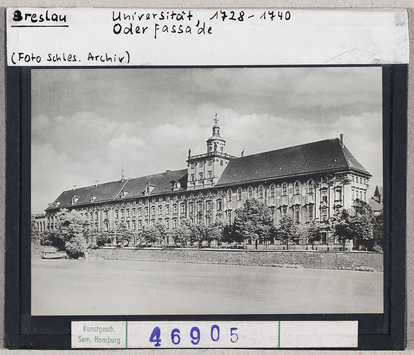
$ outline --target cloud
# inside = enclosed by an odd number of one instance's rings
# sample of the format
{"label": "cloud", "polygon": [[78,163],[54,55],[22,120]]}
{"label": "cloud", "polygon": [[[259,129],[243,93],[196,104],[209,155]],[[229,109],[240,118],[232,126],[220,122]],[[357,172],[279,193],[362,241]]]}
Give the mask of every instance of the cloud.
{"label": "cloud", "polygon": [[373,182],[381,173],[381,163],[378,159],[381,155],[381,68],[350,68],[279,68],[137,69],[95,69],[33,70],[32,100],[33,104],[32,131],[33,211],[41,211],[67,187],[92,185],[96,180],[102,182],[120,179],[122,163],[127,177],[137,177],[164,171],[185,168],[189,148],[195,155],[206,152],[206,141],[212,133],[213,118],[217,112],[222,136],[227,140],[226,152],[238,156],[244,148],[246,155],[335,137],[344,132],[346,144],[355,157],[374,175]]}

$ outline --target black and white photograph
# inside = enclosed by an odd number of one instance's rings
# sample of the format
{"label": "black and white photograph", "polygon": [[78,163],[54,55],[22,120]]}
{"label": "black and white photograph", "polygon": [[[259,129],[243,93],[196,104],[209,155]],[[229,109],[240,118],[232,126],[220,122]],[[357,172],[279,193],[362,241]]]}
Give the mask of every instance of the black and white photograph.
{"label": "black and white photograph", "polygon": [[384,312],[383,135],[382,68],[374,66],[317,67],[176,67],[31,69],[31,315],[38,316],[83,315],[229,315],[324,314],[380,314]]}

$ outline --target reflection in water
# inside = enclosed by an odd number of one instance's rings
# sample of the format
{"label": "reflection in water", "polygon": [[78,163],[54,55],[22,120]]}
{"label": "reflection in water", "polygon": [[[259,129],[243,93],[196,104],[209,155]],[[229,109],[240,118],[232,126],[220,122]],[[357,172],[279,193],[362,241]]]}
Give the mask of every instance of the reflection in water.
{"label": "reflection in water", "polygon": [[244,266],[201,264],[192,264],[115,260],[43,260],[39,258],[32,258],[32,315],[132,315],[165,314],[276,314],[313,313],[383,313],[383,273],[375,272],[345,271],[312,269],[290,269]]}

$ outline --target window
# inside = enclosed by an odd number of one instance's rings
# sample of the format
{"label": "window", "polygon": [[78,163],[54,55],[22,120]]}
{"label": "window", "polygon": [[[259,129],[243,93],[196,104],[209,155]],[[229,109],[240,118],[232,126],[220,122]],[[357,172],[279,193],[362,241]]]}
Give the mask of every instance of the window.
{"label": "window", "polygon": [[243,189],[239,188],[237,190],[237,200],[239,200],[239,202],[242,198],[242,190]]}
{"label": "window", "polygon": [[327,208],[323,208],[321,211],[321,220],[323,221],[327,221],[328,217],[328,210]]}
{"label": "window", "polygon": [[340,201],[342,198],[341,188],[337,188],[336,190],[335,188],[335,201]]}
{"label": "window", "polygon": [[352,200],[356,199],[355,198],[355,190],[356,189],[352,188]]}
{"label": "window", "polygon": [[115,219],[118,219],[119,215],[118,217],[118,210],[115,210]]}
{"label": "window", "polygon": [[180,208],[180,212],[181,214],[185,214],[185,204],[183,203],[181,203]]}
{"label": "window", "polygon": [[213,171],[208,171],[208,175],[210,179],[211,178],[213,177],[212,172]]}
{"label": "window", "polygon": [[287,206],[283,206],[282,209],[282,217],[288,216],[287,215]]}
{"label": "window", "polygon": [[355,177],[356,176],[352,175],[352,182],[355,182]]}
{"label": "window", "polygon": [[282,196],[286,196],[287,194],[287,183],[283,183],[282,186]]}
{"label": "window", "polygon": [[165,219],[165,225],[166,229],[169,229],[170,227],[170,221],[167,217],[167,219]]}
{"label": "window", "polygon": [[138,228],[141,229],[142,229],[142,221],[139,221],[138,224]]}
{"label": "window", "polygon": [[300,207],[298,206],[294,206],[294,219],[296,223],[300,223]]}
{"label": "window", "polygon": [[104,218],[107,219],[108,219],[108,215],[109,217],[108,212],[107,210],[105,211],[104,212]]}
{"label": "window", "polygon": [[136,223],[134,220],[132,224],[132,228],[135,232],[136,228]]}
{"label": "window", "polygon": [[206,204],[206,210],[209,211],[211,210],[211,201],[207,201]]}
{"label": "window", "polygon": [[310,194],[314,194],[314,185],[312,180],[311,179],[308,183],[308,193]]}
{"label": "window", "polygon": [[314,215],[313,211],[314,211],[313,205],[308,205],[308,220],[311,221],[314,219]]}
{"label": "window", "polygon": [[202,212],[203,210],[203,202],[201,201],[199,201],[197,205],[197,208],[198,212]]}
{"label": "window", "polygon": [[231,201],[231,197],[232,193],[231,190],[228,190],[227,193],[227,201],[230,202]]}
{"label": "window", "polygon": [[209,160],[208,162],[208,166],[211,166],[212,164],[212,160]]}
{"label": "window", "polygon": [[136,210],[134,207],[132,210],[132,216],[135,217],[136,215]]}
{"label": "window", "polygon": [[166,214],[170,214],[170,207],[171,206],[167,205],[165,207],[165,212]]}
{"label": "window", "polygon": [[130,217],[130,211],[128,208],[126,211],[126,217]]}
{"label": "window", "polygon": [[327,203],[328,201],[327,191],[328,190],[324,189],[322,190],[321,191],[321,202]]}
{"label": "window", "polygon": [[275,197],[275,186],[272,184],[270,187],[270,197]]}
{"label": "window", "polygon": [[173,214],[177,214],[177,204],[174,204],[173,207]]}
{"label": "window", "polygon": [[203,172],[200,172],[199,175],[199,180],[203,180]]}
{"label": "window", "polygon": [[263,199],[264,197],[264,190],[263,186],[260,186],[259,189],[259,199]]}
{"label": "window", "polygon": [[194,164],[190,164],[190,168],[193,169],[194,169]]}
{"label": "window", "polygon": [[254,188],[250,187],[248,189],[248,197],[249,199],[253,197],[253,189]]}
{"label": "window", "polygon": [[191,203],[189,205],[189,211],[190,213],[194,213],[194,205],[195,204]]}
{"label": "window", "polygon": [[227,214],[227,218],[228,224],[231,224],[232,220],[231,222],[231,211],[228,211]]}
{"label": "window", "polygon": [[217,211],[222,211],[222,201],[221,200],[217,200]]}
{"label": "window", "polygon": [[174,230],[177,226],[177,219],[173,219],[172,222],[172,226]]}
{"label": "window", "polygon": [[159,205],[158,208],[158,215],[162,215],[162,205]]}
{"label": "window", "polygon": [[149,212],[148,207],[145,207],[145,216],[148,216]]}
{"label": "window", "polygon": [[299,182],[295,182],[295,190],[294,190],[296,195],[300,194],[300,184]]}
{"label": "window", "polygon": [[194,179],[195,175],[193,174],[191,174],[190,177],[190,181],[194,181]]}
{"label": "window", "polygon": [[366,203],[366,191],[364,191],[364,200]]}

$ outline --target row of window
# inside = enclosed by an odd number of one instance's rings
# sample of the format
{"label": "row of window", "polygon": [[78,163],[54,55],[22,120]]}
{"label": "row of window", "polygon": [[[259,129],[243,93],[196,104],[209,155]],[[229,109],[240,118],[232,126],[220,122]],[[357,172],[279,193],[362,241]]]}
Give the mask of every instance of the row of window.
{"label": "row of window", "polygon": [[367,184],[368,180],[365,178],[354,175],[352,175],[352,181],[358,183],[363,184]]}
{"label": "row of window", "polygon": [[[202,180],[204,179],[204,175],[203,172],[199,172],[198,179],[198,180]],[[211,179],[212,177],[213,179],[213,173],[212,171],[208,171],[208,173],[207,177]],[[195,181],[195,174],[190,174],[190,181]]]}
{"label": "row of window", "polygon": [[[262,185],[258,187],[257,194],[257,199],[265,199],[265,193],[266,189]],[[288,184],[284,182],[281,186],[281,196],[288,196]],[[312,181],[309,181],[306,185],[308,194],[314,194],[315,188],[314,190],[314,185]],[[269,197],[276,197],[276,186],[273,184],[269,186]],[[300,182],[295,182],[294,187],[294,194],[299,195],[300,193],[301,186]],[[254,194],[253,187],[247,187],[247,194],[249,199],[253,198]],[[242,200],[242,188],[238,188],[236,192],[236,200]],[[227,192],[227,201],[232,201],[232,191],[230,188]]]}
{"label": "row of window", "polygon": [[[142,213],[144,212],[144,216],[148,216],[151,210],[151,216],[159,215],[163,215],[165,209],[165,214],[167,215],[171,214],[170,205],[159,205],[157,210],[155,206],[135,209],[136,208],[128,209],[115,210],[115,219],[134,217],[142,217]],[[196,202],[188,202],[188,208],[190,213],[199,212],[204,210],[204,202],[206,211],[212,210],[212,201],[200,201]],[[328,189],[321,189],[321,203],[328,203]],[[342,192],[341,188],[335,188],[335,201],[340,201],[342,197]],[[258,199],[264,199],[264,187],[260,186],[258,190]],[[216,200],[216,207],[217,211],[222,211],[223,207],[222,200]],[[90,220],[98,220],[98,212],[97,211],[89,213]],[[185,203],[180,203],[180,214],[185,214],[186,210]],[[242,200],[242,190],[240,187],[237,191],[237,200]],[[178,205],[174,204],[172,207],[172,214],[178,214]],[[253,198],[253,187],[248,187],[248,197]],[[227,201],[232,201],[232,191],[228,189],[227,196]],[[274,198],[274,185],[270,185],[270,196]],[[104,210],[104,219],[109,219],[109,214],[108,210]],[[362,191],[360,191],[360,197],[357,190],[357,198],[362,199]],[[313,188],[307,191],[314,192]],[[354,188],[353,193],[352,197],[354,200]],[[364,192],[364,193],[366,197],[366,192]]]}
{"label": "row of window", "polygon": [[[165,209],[165,215],[169,215],[172,210],[172,214],[178,214],[178,207],[175,203],[170,210],[170,205],[159,205],[157,210],[155,206],[135,209],[123,209],[114,211],[114,215],[115,219],[132,217],[133,218],[137,216],[142,217],[144,211],[144,216],[149,216],[149,211],[151,211],[151,216],[159,215],[163,215]],[[200,201],[196,203],[192,202],[188,203],[188,208],[190,213],[199,212],[204,210],[204,202],[205,204],[205,211],[212,211],[212,201]],[[89,215],[90,220],[98,220],[98,211],[93,212],[91,211]],[[221,200],[217,200],[216,205],[217,211],[221,211],[223,205]],[[186,207],[183,202],[180,206],[180,214],[186,214]],[[104,219],[109,219],[109,210],[104,210],[103,215]],[[87,218],[88,214],[85,214]],[[85,215],[81,213],[82,216]]]}
{"label": "row of window", "polygon": [[[205,162],[202,161],[197,163],[201,169],[203,166],[204,168]],[[190,168],[191,170],[195,169],[195,167],[196,163],[192,163],[190,164]],[[208,166],[212,166],[213,161],[212,160],[208,160],[207,163]],[[223,159],[220,159],[220,165],[223,166]],[[216,161],[218,161],[217,159]]]}
{"label": "row of window", "polygon": [[366,191],[364,190],[352,187],[352,201],[356,200],[354,199],[359,199],[366,202]]}

